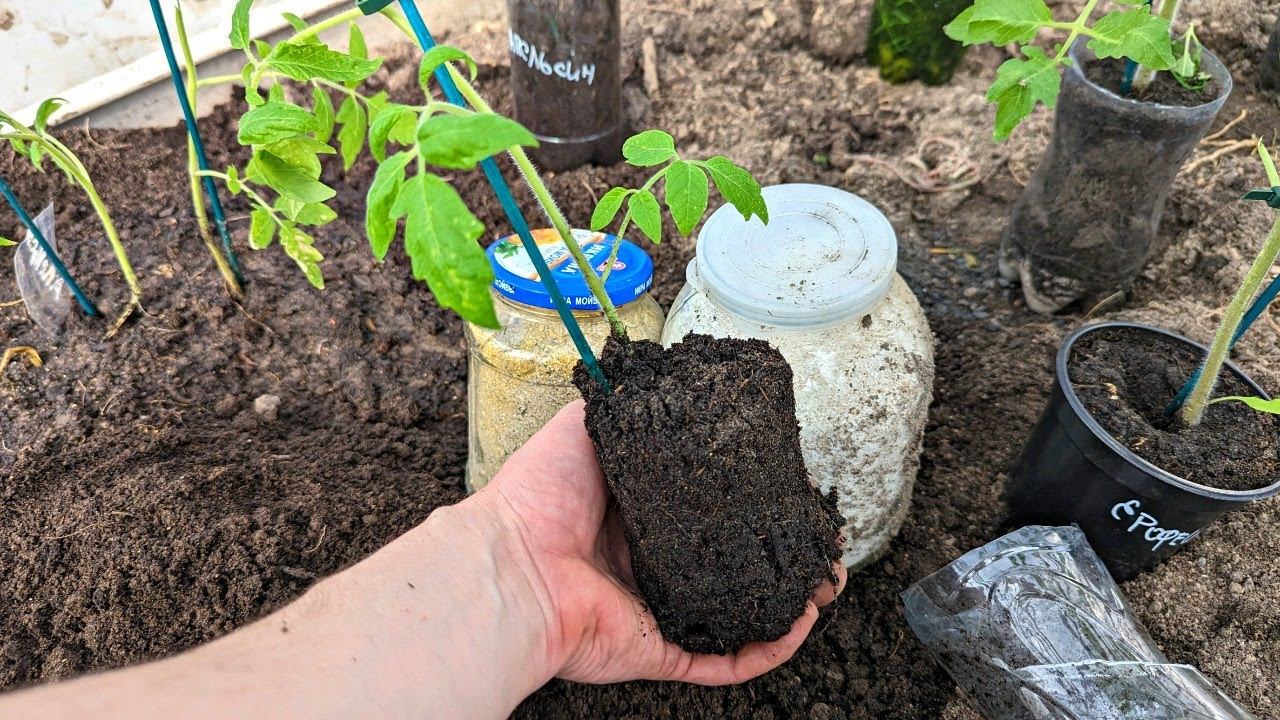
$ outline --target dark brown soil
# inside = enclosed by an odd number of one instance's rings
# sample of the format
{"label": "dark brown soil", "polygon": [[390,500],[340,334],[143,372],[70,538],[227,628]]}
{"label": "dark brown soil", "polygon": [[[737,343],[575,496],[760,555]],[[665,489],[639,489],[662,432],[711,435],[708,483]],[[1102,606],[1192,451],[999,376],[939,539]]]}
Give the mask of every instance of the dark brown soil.
{"label": "dark brown soil", "polygon": [[[1168,72],[1158,72],[1150,85],[1145,90],[1133,96],[1135,99],[1156,104],[1187,107],[1193,107],[1210,102],[1216,99],[1220,93],[1220,87],[1216,80],[1210,79],[1201,90],[1194,90],[1184,87]],[[1124,62],[1113,59],[1093,59],[1083,63],[1086,77],[1096,84],[1118,95],[1122,94],[1121,90],[1124,72]]]}
{"label": "dark brown soil", "polygon": [[[363,197],[373,169],[365,159],[337,183],[340,219],[319,234],[329,287],[314,292],[278,248],[243,255],[253,285],[242,309],[223,296],[187,210],[182,132],[176,125],[161,131],[60,130],[94,172],[138,268],[149,312],[110,342],[100,342],[103,326],[79,322],[56,342],[25,319],[9,272],[0,272],[0,343],[35,345],[47,361],[41,370],[16,362],[0,381],[0,690],[172,654],[261,616],[300,593],[320,576],[356,561],[439,506],[460,499],[465,452],[465,353],[458,319],[435,306],[395,248],[383,268],[373,265],[362,232]],[[678,5],[623,1],[624,98],[633,124],[668,129],[691,158],[725,152],[766,182],[817,182],[852,190],[884,210],[898,232],[900,271],[921,301],[937,338],[935,395],[909,517],[885,558],[854,576],[792,661],[760,679],[725,689],[643,681],[602,687],[552,681],[516,711],[519,718],[720,718],[841,720],[973,720],[952,683],[915,639],[902,618],[899,594],[909,584],[1004,531],[1000,496],[1007,469],[1043,408],[1057,347],[1083,316],[1047,318],[1026,311],[1018,290],[1000,283],[993,266],[1002,226],[1047,143],[1053,114],[1038,110],[1005,145],[990,143],[992,109],[981,97],[1007,52],[973,47],[950,85],[887,85],[859,58],[844,66],[825,58],[857,56],[850,42],[859,21],[846,0],[767,3],[756,0],[693,0]],[[1280,500],[1272,499],[1226,515],[1166,563],[1122,586],[1135,612],[1173,662],[1191,663],[1260,718],[1280,719]],[[1261,175],[1245,147],[1178,176],[1150,259],[1123,304],[1092,315],[1156,324],[1205,343],[1275,217],[1272,211],[1235,202]],[[1280,122],[1280,106],[1258,92],[1258,71],[1276,8],[1263,0],[1197,0],[1197,34],[1231,66],[1238,88],[1210,132],[1248,111],[1222,138],[1267,137]],[[124,290],[87,205],[56,173],[39,174],[0,151],[0,171],[30,206],[59,198],[59,233],[75,274],[107,311],[120,307]],[[585,224],[597,197],[615,185],[637,186],[646,171],[616,166],[557,173],[548,182],[572,221]],[[453,39],[485,62],[481,89],[508,113],[507,42],[503,22]],[[1236,349],[1236,360],[1266,388],[1280,387],[1280,326],[1264,317]],[[656,298],[668,306],[682,285],[693,243],[670,234],[653,251]],[[510,232],[480,177],[459,174],[455,182],[495,237]],[[236,142],[226,112],[202,122],[215,167],[231,162]],[[416,103],[416,57],[392,60],[385,78],[394,98]],[[651,36],[656,43],[656,91],[643,91],[640,44]],[[261,421],[250,406],[264,392],[283,397],[279,420]],[[957,173],[978,183],[939,191],[934,180]],[[13,216],[0,211],[0,236],[19,235]],[[243,248],[244,207],[232,205],[233,225]],[[207,489],[204,495],[179,493],[183,480]]]}
{"label": "dark brown soil", "polygon": [[[1188,428],[1163,413],[1188,377],[1203,360],[1203,354],[1189,345],[1155,333],[1107,329],[1086,335],[1074,345],[1067,370],[1074,388],[1092,416],[1116,439],[1144,459],[1162,469],[1201,485],[1228,490],[1251,490],[1275,483],[1280,465],[1275,418],[1234,402],[1210,405],[1199,425]],[[1214,396],[1254,396],[1255,391],[1227,369],[1223,371]]]}
{"label": "dark brown soil", "polygon": [[811,484],[802,458],[790,367],[779,352],[761,340],[721,339],[693,334],[666,350],[653,342],[608,339],[600,363],[614,390],[607,394],[580,362],[574,380],[586,399],[586,423],[623,522],[636,581],[665,638],[692,652],[729,654],[752,642],[776,640],[787,633],[820,583],[834,579],[831,566],[839,557],[841,519],[831,498],[823,498]]}

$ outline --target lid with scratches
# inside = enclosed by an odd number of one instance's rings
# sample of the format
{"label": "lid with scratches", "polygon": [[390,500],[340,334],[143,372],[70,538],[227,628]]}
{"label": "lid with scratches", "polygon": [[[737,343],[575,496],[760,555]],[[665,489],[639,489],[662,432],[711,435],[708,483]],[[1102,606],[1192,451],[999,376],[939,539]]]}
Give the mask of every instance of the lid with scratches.
{"label": "lid with scratches", "polygon": [[762,189],[770,219],[768,226],[756,217],[747,222],[733,206],[725,204],[712,215],[698,236],[696,255],[689,272],[716,303],[735,314],[770,326],[799,327],[827,325],[867,314],[881,302],[890,289],[896,267],[897,245],[894,229],[880,211],[862,198],[837,188],[811,184],[783,184]]}

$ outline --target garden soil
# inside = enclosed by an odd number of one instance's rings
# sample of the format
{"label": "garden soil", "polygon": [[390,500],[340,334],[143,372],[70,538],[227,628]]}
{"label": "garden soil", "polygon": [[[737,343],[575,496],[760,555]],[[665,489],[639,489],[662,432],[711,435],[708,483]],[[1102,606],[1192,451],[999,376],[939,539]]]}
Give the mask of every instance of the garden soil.
{"label": "garden soil", "polygon": [[[337,183],[340,219],[317,234],[329,287],[315,292],[277,248],[243,255],[252,284],[243,303],[228,300],[195,232],[186,189],[182,130],[89,132],[77,126],[60,131],[94,172],[140,273],[147,312],[106,342],[103,324],[73,317],[58,340],[33,326],[19,305],[0,306],[0,343],[36,346],[46,363],[39,369],[17,360],[0,377],[0,683],[3,690],[164,656],[241,627],[295,597],[322,576],[354,563],[441,506],[461,499],[466,448],[465,351],[458,318],[437,308],[396,249],[383,267],[373,263],[362,235],[363,191],[374,169],[366,158]],[[920,299],[938,340],[936,391],[910,516],[885,558],[855,576],[792,661],[762,678],[728,689],[644,682],[598,687],[552,681],[516,711],[526,718],[972,718],[959,693],[905,626],[898,594],[912,582],[1005,531],[1000,488],[1051,387],[1055,348],[1085,315],[1041,317],[1023,308],[1020,291],[997,281],[995,255],[1007,212],[1047,143],[1051,115],[1041,111],[1002,146],[990,143],[991,109],[981,97],[1005,51],[975,48],[947,87],[886,86],[858,56],[860,0],[624,2],[624,100],[635,126],[668,128],[691,156],[725,152],[769,182],[819,182],[852,190],[884,209],[899,234],[900,271]],[[1258,716],[1280,719],[1280,502],[1273,499],[1225,516],[1175,558],[1122,586],[1139,617],[1172,660],[1193,664]],[[1259,165],[1243,146],[1201,163],[1224,144],[1201,147],[1174,186],[1153,256],[1129,294],[1091,312],[1092,319],[1119,318],[1156,324],[1204,342],[1273,220],[1264,205],[1235,202],[1244,190],[1264,184]],[[1257,75],[1276,8],[1263,0],[1192,0],[1185,9],[1203,40],[1231,67],[1238,86],[1213,131],[1245,113],[1219,140],[1271,134],[1280,119],[1276,98],[1262,94]],[[60,242],[77,277],[109,313],[126,299],[121,279],[83,198],[53,173],[38,175],[5,151],[0,169],[33,208],[57,198]],[[612,166],[555,174],[549,184],[579,225],[608,187],[642,180],[644,171]],[[480,24],[455,40],[485,60],[482,86],[501,108],[510,110],[504,27]],[[1280,391],[1280,366],[1268,361],[1280,339],[1280,324],[1269,314],[1241,344],[1235,359],[1267,389]],[[657,299],[669,305],[681,285],[693,243],[672,236],[655,249]],[[230,109],[219,109],[204,125],[215,166],[237,157]],[[495,238],[509,232],[478,176],[456,177]],[[401,57],[379,76],[397,96],[411,101],[416,67]],[[11,276],[0,272],[0,304],[18,298]],[[244,247],[245,207],[232,202],[233,227]],[[2,213],[0,235],[18,235],[12,215]],[[644,63],[640,45],[652,37],[655,53]]]}
{"label": "garden soil", "polygon": [[[1201,423],[1191,428],[1165,413],[1168,404],[1204,360],[1204,353],[1164,335],[1115,327],[1089,334],[1074,343],[1067,370],[1073,389],[1091,415],[1111,435],[1137,455],[1164,470],[1201,485],[1235,491],[1255,490],[1274,483],[1280,474],[1275,417],[1234,402],[1209,404]],[[1255,396],[1255,392],[1240,378],[1224,368],[1214,392],[1215,396]]]}
{"label": "garden soil", "polygon": [[764,341],[691,334],[667,349],[654,342],[607,339],[599,363],[613,390],[605,391],[579,362],[573,379],[586,400],[585,422],[617,505],[628,542],[635,581],[654,615],[664,638],[692,652],[729,654],[752,642],[770,642],[785,636],[823,581],[836,581],[831,569],[840,557],[839,534],[844,521],[836,509],[834,495],[824,498],[810,482],[802,455],[790,367],[779,351]]}

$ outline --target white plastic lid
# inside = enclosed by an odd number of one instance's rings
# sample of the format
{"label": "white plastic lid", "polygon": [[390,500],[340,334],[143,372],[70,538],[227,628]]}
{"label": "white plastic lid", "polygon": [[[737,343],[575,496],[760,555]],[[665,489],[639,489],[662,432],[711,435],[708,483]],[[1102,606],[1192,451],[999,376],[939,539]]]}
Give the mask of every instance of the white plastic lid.
{"label": "white plastic lid", "polygon": [[708,219],[697,240],[695,260],[690,264],[690,280],[704,289],[712,300],[734,314],[763,324],[784,327],[809,327],[831,324],[867,314],[881,302],[890,289],[896,267],[897,243],[893,227],[877,208],[856,195],[835,188],[811,184],[783,184],[762,189],[770,220],[768,226],[755,217],[746,222],[732,205],[723,205]]}

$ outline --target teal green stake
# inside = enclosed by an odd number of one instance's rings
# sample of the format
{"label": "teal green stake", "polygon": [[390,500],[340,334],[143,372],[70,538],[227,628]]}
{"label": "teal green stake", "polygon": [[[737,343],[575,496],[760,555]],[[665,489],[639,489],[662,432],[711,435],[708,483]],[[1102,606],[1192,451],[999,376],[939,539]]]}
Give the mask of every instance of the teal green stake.
{"label": "teal green stake", "polygon": [[[157,30],[183,114],[185,126],[194,148],[199,168],[203,172],[208,172],[210,168],[197,123],[183,84],[166,21],[158,0],[149,0]],[[227,227],[224,210],[213,179],[207,175],[202,178],[203,187],[222,243],[222,248],[236,281],[243,287],[245,282],[237,257],[232,247],[230,233]],[[194,67],[188,70],[194,72]]]}
{"label": "teal green stake", "polygon": [[[560,291],[531,233],[528,225],[493,157],[483,160],[481,166],[509,221],[515,230],[549,294],[579,354],[591,375],[608,392],[610,386],[572,312]],[[436,44],[413,0],[398,0],[423,52],[429,50]],[[449,75],[446,67],[443,65],[434,72],[447,100],[454,105],[465,107],[466,102]],[[365,15],[376,13],[388,6],[394,0],[358,0],[357,5]]]}
{"label": "teal green stake", "polygon": [[66,283],[85,314],[92,317],[99,317],[100,313],[94,304],[88,298],[72,277],[60,258],[49,244],[43,234],[20,202],[7,182],[0,176],[0,191],[21,222],[32,235],[41,249],[46,255],[61,279]]}

